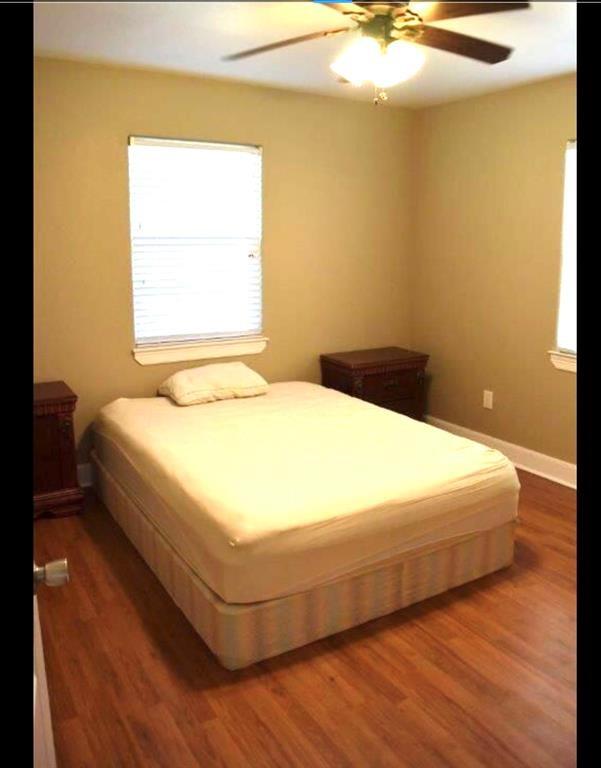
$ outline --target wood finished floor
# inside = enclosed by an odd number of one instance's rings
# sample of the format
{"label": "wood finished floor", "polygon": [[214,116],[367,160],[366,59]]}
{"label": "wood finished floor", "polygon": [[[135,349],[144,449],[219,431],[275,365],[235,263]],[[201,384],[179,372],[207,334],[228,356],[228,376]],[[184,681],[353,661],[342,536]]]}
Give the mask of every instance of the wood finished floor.
{"label": "wood finished floor", "polygon": [[230,673],[218,664],[102,505],[91,496],[83,516],[35,522],[36,562],[68,557],[72,580],[60,589],[41,588],[38,597],[45,650],[58,768],[93,767],[195,768],[352,767],[561,768],[575,766],[575,491],[523,472],[515,562],[510,568],[362,626],[242,670]]}

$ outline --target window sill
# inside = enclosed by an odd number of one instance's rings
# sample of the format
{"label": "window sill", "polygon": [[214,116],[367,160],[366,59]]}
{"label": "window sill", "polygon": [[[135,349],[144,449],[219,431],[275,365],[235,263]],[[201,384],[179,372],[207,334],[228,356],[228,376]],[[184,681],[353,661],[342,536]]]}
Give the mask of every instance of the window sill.
{"label": "window sill", "polygon": [[133,355],[136,361],[142,366],[167,363],[235,356],[235,357],[261,353],[266,347],[269,338],[262,336],[255,337],[243,337],[225,340],[199,341],[182,344],[160,344],[134,348]]}
{"label": "window sill", "polygon": [[563,352],[556,350],[550,350],[548,353],[551,359],[552,364],[558,369],[576,373],[577,371],[577,356],[574,354]]}

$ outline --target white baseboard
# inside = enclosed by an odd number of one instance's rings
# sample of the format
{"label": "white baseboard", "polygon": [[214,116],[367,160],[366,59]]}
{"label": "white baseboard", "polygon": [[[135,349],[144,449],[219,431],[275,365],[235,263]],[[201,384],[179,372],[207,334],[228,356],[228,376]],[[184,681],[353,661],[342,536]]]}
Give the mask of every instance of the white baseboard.
{"label": "white baseboard", "polygon": [[498,450],[502,453],[517,467],[571,488],[577,488],[577,465],[505,441],[440,419],[435,417],[427,416],[426,421],[434,426]]}
{"label": "white baseboard", "polygon": [[92,465],[89,463],[84,464],[78,464],[77,468],[78,480],[80,487],[84,488],[87,487],[91,487],[93,483]]}

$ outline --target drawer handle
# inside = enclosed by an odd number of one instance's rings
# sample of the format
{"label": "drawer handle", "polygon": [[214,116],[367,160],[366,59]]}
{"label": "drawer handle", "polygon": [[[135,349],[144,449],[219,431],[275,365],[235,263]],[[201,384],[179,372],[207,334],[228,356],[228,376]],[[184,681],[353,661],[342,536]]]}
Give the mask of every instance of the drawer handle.
{"label": "drawer handle", "polygon": [[70,435],[72,427],[72,423],[71,419],[62,419],[60,422],[60,430],[64,436]]}
{"label": "drawer handle", "polygon": [[383,387],[386,389],[391,389],[396,387],[400,385],[400,380],[398,379],[391,379],[385,382],[384,381]]}

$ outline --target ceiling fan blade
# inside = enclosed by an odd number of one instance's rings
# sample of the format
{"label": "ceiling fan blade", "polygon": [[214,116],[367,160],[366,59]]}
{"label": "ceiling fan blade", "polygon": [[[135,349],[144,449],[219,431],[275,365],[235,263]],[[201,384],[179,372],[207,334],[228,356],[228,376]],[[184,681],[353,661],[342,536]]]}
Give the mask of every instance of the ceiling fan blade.
{"label": "ceiling fan blade", "polygon": [[493,64],[506,60],[511,54],[513,49],[483,40],[448,30],[435,27],[424,26],[422,35],[415,42],[419,44],[453,53],[483,62]]}
{"label": "ceiling fan blade", "polygon": [[373,14],[366,8],[361,7],[357,4],[350,2],[340,3],[320,2],[317,4],[328,7],[345,15],[356,15],[368,18],[373,17]]}
{"label": "ceiling fan blade", "polygon": [[347,27],[336,29],[313,33],[308,34],[278,42],[269,44],[237,53],[222,57],[222,61],[233,61],[276,49],[290,45],[307,41],[335,35],[347,32],[354,31],[354,27]]}
{"label": "ceiling fan blade", "polygon": [[429,6],[422,11],[419,7],[422,3],[411,3],[409,8],[415,9],[426,23],[468,16],[524,9],[530,8],[530,2],[434,2],[428,4]]}

